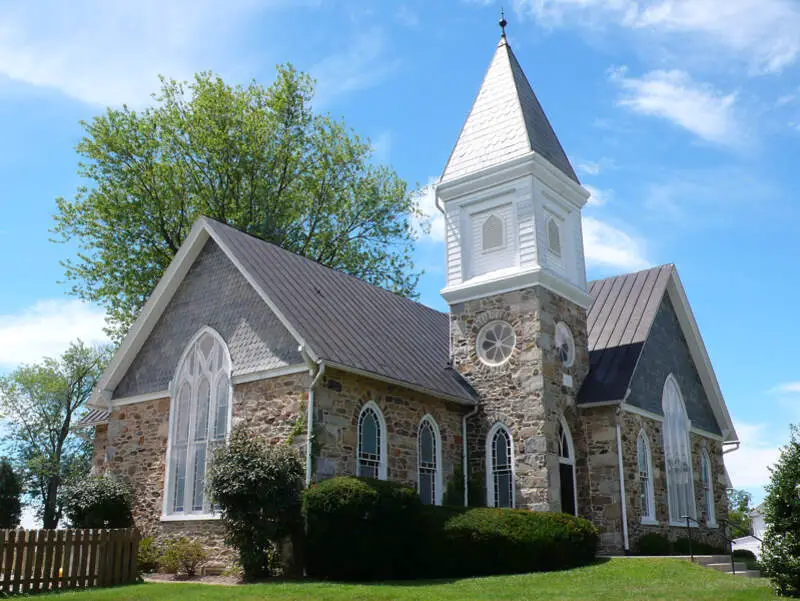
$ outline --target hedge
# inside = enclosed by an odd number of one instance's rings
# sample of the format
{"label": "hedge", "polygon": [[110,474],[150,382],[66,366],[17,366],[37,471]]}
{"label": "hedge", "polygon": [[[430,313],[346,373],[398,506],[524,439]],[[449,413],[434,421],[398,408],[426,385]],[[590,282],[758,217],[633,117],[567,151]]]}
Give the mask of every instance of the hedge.
{"label": "hedge", "polygon": [[596,527],[584,519],[568,515],[503,509],[423,506],[414,490],[396,483],[344,477],[325,481],[307,490],[304,497],[304,513],[307,531],[307,572],[312,577],[345,580],[384,580],[388,579],[461,577],[563,569],[589,563],[595,558],[598,536]]}
{"label": "hedge", "polygon": [[688,537],[681,537],[671,542],[665,535],[658,533],[648,533],[639,538],[635,547],[635,554],[640,555],[665,556],[672,555],[689,555],[690,551],[696,555],[725,555],[729,553],[725,548],[716,546],[699,540],[691,540],[691,546]]}

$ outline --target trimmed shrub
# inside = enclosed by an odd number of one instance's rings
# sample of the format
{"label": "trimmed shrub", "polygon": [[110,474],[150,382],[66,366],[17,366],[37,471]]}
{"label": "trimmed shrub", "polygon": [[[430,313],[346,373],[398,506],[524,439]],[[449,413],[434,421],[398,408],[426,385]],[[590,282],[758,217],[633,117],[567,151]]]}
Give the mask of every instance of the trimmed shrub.
{"label": "trimmed shrub", "polygon": [[303,501],[307,528],[307,570],[312,577],[346,580],[375,580],[429,577],[434,578],[516,573],[561,569],[589,563],[594,559],[598,540],[598,530],[588,521],[569,515],[503,509],[423,506],[414,490],[396,483],[346,477],[324,481],[308,490]]}
{"label": "trimmed shrub", "polygon": [[753,552],[746,549],[735,549],[732,554],[734,559],[740,560],[749,564],[757,562],[757,558]]}
{"label": "trimmed shrub", "polygon": [[280,558],[278,554],[283,540],[293,535],[295,539],[292,548],[295,562],[300,551],[298,542],[302,540],[301,495],[304,471],[299,457],[292,448],[270,445],[268,441],[241,428],[233,430],[230,441],[215,453],[208,475],[208,488],[221,514],[227,542],[237,550],[245,579],[252,581],[273,575],[282,562],[288,565],[288,558]]}
{"label": "trimmed shrub", "polygon": [[22,484],[21,479],[15,472],[10,463],[5,457],[0,460],[0,529],[12,529],[18,526],[21,518],[22,510],[21,496],[22,494]]}
{"label": "trimmed shrub", "polygon": [[65,487],[61,495],[64,512],[73,527],[94,529],[107,528],[124,528],[129,527],[133,524],[131,498],[131,492],[129,487],[112,475],[106,475],[95,477],[89,477],[76,481]]}
{"label": "trimmed shrub", "polygon": [[690,549],[690,542],[688,537],[682,537],[675,540],[672,546],[672,553],[676,555],[689,555],[690,551],[696,555],[728,555],[728,550],[702,541],[692,540]]}
{"label": "trimmed shrub", "polygon": [[163,572],[191,578],[195,576],[200,568],[207,562],[207,554],[201,543],[183,538],[167,540],[164,545],[164,549],[159,562],[160,568]]}
{"label": "trimmed shrub", "polygon": [[162,552],[160,547],[153,536],[148,536],[140,539],[137,551],[137,570],[140,575],[156,572],[159,568],[162,556]]}
{"label": "trimmed shrub", "polygon": [[313,577],[347,580],[376,580],[406,578],[414,575],[417,562],[415,555],[417,539],[418,519],[422,505],[415,491],[397,483],[363,478],[339,477],[320,482],[305,491],[303,505],[303,511],[306,523],[306,565],[308,574]]}
{"label": "trimmed shrub", "polygon": [[672,554],[672,544],[670,540],[662,534],[656,533],[647,533],[639,538],[636,544],[635,553],[639,555],[658,556],[664,556]]}

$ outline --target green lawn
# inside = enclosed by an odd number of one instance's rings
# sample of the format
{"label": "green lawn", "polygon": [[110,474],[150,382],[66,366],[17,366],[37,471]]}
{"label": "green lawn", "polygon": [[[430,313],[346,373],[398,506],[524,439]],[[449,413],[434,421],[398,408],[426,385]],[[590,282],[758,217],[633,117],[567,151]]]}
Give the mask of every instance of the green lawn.
{"label": "green lawn", "polygon": [[619,558],[584,568],[561,572],[445,581],[424,581],[389,584],[357,585],[313,582],[265,584],[230,587],[189,584],[144,584],[111,589],[64,593],[52,595],[60,601],[158,601],[162,600],[213,601],[277,600],[288,601],[370,601],[387,600],[410,601],[535,600],[633,600],[698,601],[773,600],[777,598],[771,591],[766,580],[730,576],[677,559],[629,559]]}

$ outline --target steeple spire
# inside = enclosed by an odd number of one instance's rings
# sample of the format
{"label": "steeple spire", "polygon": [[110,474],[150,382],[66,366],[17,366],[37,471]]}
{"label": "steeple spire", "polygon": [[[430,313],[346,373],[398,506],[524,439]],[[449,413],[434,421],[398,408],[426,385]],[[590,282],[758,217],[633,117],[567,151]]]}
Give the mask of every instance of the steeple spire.
{"label": "steeple spire", "polygon": [[506,38],[506,33],[505,29],[508,23],[506,19],[505,20],[504,11],[502,7],[501,8],[501,12],[500,16],[499,25],[501,29],[501,36],[504,41]]}

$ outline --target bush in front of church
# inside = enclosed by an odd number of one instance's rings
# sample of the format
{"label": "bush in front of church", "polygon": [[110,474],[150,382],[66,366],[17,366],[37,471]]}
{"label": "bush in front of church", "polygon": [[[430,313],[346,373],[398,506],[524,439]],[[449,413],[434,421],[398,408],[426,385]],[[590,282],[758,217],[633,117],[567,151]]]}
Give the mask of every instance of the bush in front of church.
{"label": "bush in front of church", "polygon": [[338,477],[315,484],[304,492],[303,510],[306,526],[306,571],[311,577],[344,580],[380,580],[410,578],[416,575],[416,533],[422,505],[415,491],[398,483],[364,478]]}
{"label": "bush in front of church", "polygon": [[74,528],[98,529],[107,528],[126,528],[133,525],[132,508],[132,492],[128,485],[112,474],[84,478],[73,482],[65,487],[61,494],[60,500],[65,515]]}
{"label": "bush in front of church", "polygon": [[778,594],[784,596],[800,597],[800,427],[792,425],[790,442],[782,448],[780,456],[772,471],[770,483],[766,487],[767,494],[763,506],[765,520],[767,527],[762,546],[761,568],[763,573],[770,578]]}
{"label": "bush in front of church", "polygon": [[423,506],[414,490],[397,483],[349,477],[339,477],[316,484],[305,492],[304,503],[307,536],[306,543],[307,572],[311,577],[344,580],[386,580],[391,579],[463,577],[563,569],[589,563],[595,559],[598,538],[597,528],[587,520],[569,515],[506,509]]}

